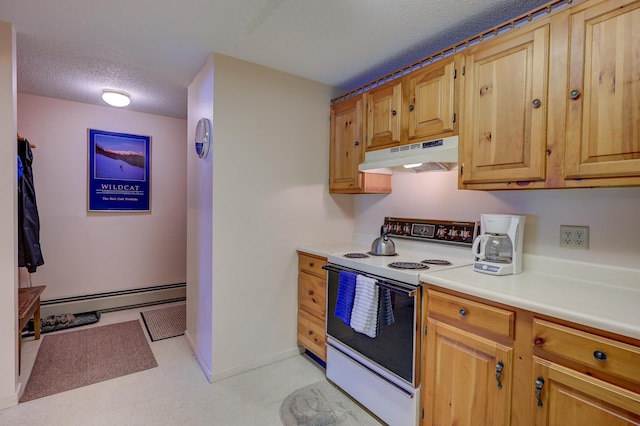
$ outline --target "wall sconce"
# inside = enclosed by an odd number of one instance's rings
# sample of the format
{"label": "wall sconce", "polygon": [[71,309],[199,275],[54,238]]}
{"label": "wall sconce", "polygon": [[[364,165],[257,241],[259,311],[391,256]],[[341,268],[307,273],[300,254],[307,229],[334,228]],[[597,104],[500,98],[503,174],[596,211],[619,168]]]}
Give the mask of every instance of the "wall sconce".
{"label": "wall sconce", "polygon": [[108,89],[104,89],[102,95],[102,99],[108,104],[115,107],[124,107],[130,104],[130,96],[128,93],[121,91]]}

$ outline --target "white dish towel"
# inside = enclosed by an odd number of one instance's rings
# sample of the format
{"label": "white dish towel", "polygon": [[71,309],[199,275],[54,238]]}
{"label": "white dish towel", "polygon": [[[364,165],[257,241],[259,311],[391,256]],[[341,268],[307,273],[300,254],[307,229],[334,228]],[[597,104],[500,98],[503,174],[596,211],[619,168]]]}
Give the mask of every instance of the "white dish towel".
{"label": "white dish towel", "polygon": [[359,274],[356,279],[356,285],[353,309],[352,310],[350,323],[352,328],[356,331],[365,334],[370,337],[375,338],[377,334],[377,322],[378,316],[379,294],[378,287],[376,284],[376,280]]}

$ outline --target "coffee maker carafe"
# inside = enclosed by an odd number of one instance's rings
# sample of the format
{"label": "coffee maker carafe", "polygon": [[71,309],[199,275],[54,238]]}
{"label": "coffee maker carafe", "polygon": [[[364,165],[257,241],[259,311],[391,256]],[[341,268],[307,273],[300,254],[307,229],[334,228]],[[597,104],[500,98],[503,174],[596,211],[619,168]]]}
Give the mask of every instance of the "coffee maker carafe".
{"label": "coffee maker carafe", "polygon": [[476,260],[473,266],[474,271],[496,275],[519,274],[522,270],[522,253],[525,216],[493,214],[481,214],[480,227],[482,233],[474,241],[472,248]]}

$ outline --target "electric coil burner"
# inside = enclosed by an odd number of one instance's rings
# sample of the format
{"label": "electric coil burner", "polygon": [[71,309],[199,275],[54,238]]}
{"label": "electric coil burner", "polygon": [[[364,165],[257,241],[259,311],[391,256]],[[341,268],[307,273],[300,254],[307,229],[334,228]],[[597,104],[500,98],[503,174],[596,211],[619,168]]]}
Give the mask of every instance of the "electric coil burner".
{"label": "electric coil burner", "polygon": [[420,262],[424,264],[434,265],[447,266],[452,264],[450,261],[441,259],[426,259]]}
{"label": "electric coil burner", "polygon": [[398,269],[419,270],[428,269],[430,268],[426,264],[413,262],[393,262],[389,264],[388,263],[388,267]]}
{"label": "electric coil burner", "polygon": [[345,258],[358,259],[363,259],[371,257],[367,254],[361,253],[347,253],[343,255]]}

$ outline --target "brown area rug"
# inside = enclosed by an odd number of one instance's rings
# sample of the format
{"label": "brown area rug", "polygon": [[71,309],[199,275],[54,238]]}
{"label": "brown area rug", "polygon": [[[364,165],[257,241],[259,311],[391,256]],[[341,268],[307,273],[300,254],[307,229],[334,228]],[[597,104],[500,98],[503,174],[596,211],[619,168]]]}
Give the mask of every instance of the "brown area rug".
{"label": "brown area rug", "polygon": [[280,415],[283,426],[329,426],[333,425],[350,426],[378,426],[382,424],[336,387],[325,379],[297,390],[285,398],[280,409]]}
{"label": "brown area rug", "polygon": [[186,304],[182,304],[164,308],[145,311],[141,312],[142,318],[152,341],[156,341],[184,335],[186,327]]}
{"label": "brown area rug", "polygon": [[44,336],[36,358],[35,363],[20,402],[28,401],[152,368],[158,366],[150,347],[139,320],[125,322]]}

